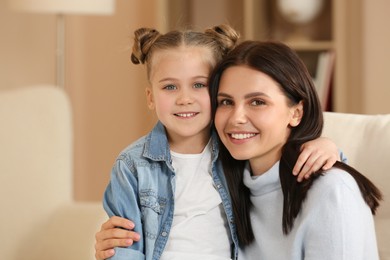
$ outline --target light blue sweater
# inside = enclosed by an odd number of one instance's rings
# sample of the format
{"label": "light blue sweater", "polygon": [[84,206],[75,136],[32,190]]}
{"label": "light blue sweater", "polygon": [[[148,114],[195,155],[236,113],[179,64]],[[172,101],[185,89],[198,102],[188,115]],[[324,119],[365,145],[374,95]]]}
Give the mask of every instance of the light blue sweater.
{"label": "light blue sweater", "polygon": [[334,167],[315,181],[307,196],[300,213],[296,219],[292,230],[288,235],[284,235],[282,229],[282,212],[283,196],[279,179],[279,161],[267,172],[256,178],[252,178],[248,166],[244,174],[244,182],[251,192],[251,200],[254,206],[251,216],[251,221],[255,236],[255,242],[240,252],[239,259],[282,260],[286,259],[339,260],[372,260],[379,259],[377,248],[373,217],[369,208],[364,201],[354,179],[347,173]]}

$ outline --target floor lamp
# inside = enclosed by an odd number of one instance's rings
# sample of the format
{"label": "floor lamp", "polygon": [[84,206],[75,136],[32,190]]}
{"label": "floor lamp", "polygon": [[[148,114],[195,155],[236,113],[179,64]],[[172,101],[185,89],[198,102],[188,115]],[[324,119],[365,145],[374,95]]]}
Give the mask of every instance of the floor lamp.
{"label": "floor lamp", "polygon": [[57,22],[57,42],[56,65],[56,84],[63,89],[65,85],[65,14],[90,15],[110,15],[114,13],[115,7],[115,0],[8,0],[8,5],[12,10],[16,11],[40,13],[55,14]]}

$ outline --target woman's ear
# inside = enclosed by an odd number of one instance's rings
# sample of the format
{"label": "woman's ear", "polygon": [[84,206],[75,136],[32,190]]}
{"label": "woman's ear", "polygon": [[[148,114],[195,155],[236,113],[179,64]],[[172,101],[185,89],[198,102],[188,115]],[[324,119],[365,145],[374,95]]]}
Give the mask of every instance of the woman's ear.
{"label": "woman's ear", "polygon": [[293,127],[294,127],[298,126],[302,119],[303,115],[303,103],[301,100],[299,103],[291,107],[291,111],[292,115],[290,122],[290,126]]}
{"label": "woman's ear", "polygon": [[153,93],[152,89],[149,87],[147,87],[145,91],[147,102],[148,107],[150,110],[154,110],[155,106],[154,102]]}

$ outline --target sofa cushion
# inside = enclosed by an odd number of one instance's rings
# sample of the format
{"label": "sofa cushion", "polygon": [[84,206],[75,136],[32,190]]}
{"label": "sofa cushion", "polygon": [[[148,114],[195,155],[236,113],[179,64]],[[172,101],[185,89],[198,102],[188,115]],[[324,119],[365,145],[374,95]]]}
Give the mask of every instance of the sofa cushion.
{"label": "sofa cushion", "polygon": [[347,157],[349,165],[353,166],[377,185],[383,194],[384,198],[375,217],[375,222],[380,258],[382,260],[390,260],[390,249],[387,242],[390,241],[390,202],[389,204],[390,193],[390,115],[364,115],[324,112],[325,124],[323,135],[332,139]]}
{"label": "sofa cushion", "polygon": [[378,216],[390,217],[390,206],[385,199],[390,197],[390,177],[389,173],[390,167],[390,115],[362,115],[324,112],[325,124],[323,135],[332,139],[344,153],[348,160],[348,164],[354,167],[370,179],[380,188],[384,195],[385,201],[383,201],[378,212]]}
{"label": "sofa cushion", "polygon": [[1,160],[0,171],[2,217],[0,223],[1,259],[26,259],[25,252],[32,251],[28,247],[38,240],[52,211],[64,203],[69,203],[72,199],[72,129],[70,103],[67,97],[63,91],[53,86],[30,86],[0,91],[0,156]]}

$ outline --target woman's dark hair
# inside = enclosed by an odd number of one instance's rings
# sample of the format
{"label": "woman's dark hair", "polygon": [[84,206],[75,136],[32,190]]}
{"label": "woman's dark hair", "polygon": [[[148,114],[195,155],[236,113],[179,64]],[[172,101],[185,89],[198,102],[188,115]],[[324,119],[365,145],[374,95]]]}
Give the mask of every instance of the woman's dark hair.
{"label": "woman's dark hair", "polygon": [[[240,44],[227,55],[214,69],[210,78],[210,92],[212,108],[212,118],[214,118],[217,107],[217,97],[221,76],[226,69],[233,66],[246,66],[266,74],[279,84],[280,88],[292,105],[302,102],[303,106],[303,116],[298,126],[292,128],[287,141],[283,147],[280,162],[279,176],[284,197],[283,208],[282,227],[285,234],[289,233],[305,199],[308,191],[313,183],[320,175],[321,170],[309,179],[302,182],[297,182],[296,177],[291,173],[300,152],[300,148],[303,143],[320,137],[323,129],[323,115],[319,100],[311,77],[305,65],[296,53],[283,43],[273,42],[245,41]],[[246,162],[234,159],[224,145],[220,142],[220,156],[230,192],[240,246],[249,245],[254,239],[250,218],[250,210],[252,206],[250,201],[248,188],[243,183],[243,172]],[[367,178],[351,167],[338,161],[334,166],[342,169],[350,173],[356,181],[366,202],[374,215],[381,198],[381,193]]]}

